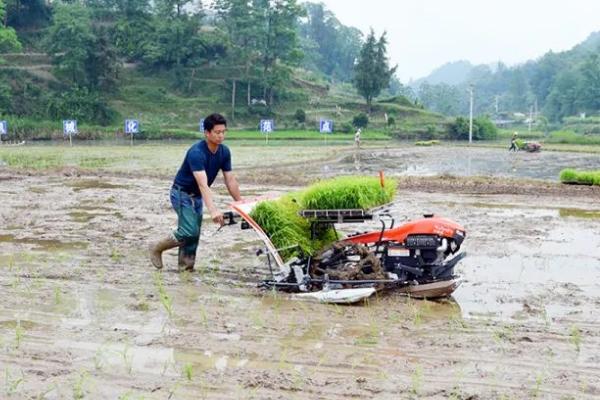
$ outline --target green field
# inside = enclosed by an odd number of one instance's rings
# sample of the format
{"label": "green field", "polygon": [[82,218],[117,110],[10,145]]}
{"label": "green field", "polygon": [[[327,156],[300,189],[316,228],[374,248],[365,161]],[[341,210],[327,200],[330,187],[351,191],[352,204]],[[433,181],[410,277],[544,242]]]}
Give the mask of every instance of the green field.
{"label": "green field", "polygon": [[[124,173],[140,172],[153,175],[171,174],[177,170],[187,150],[194,141],[175,141],[147,142],[143,141],[130,146],[125,142],[120,145],[99,144],[95,145],[77,145],[70,147],[67,142],[59,145],[10,146],[0,146],[0,165],[5,164],[12,168],[42,170],[73,167],[97,172],[102,171]],[[234,163],[236,168],[254,167],[258,164],[273,165],[284,163],[303,163],[330,158],[341,151],[351,149],[354,141],[339,142],[316,140],[293,141],[285,140],[270,141],[269,143],[253,140],[232,140],[226,142],[235,154]],[[260,153],[260,161],[256,158]]]}

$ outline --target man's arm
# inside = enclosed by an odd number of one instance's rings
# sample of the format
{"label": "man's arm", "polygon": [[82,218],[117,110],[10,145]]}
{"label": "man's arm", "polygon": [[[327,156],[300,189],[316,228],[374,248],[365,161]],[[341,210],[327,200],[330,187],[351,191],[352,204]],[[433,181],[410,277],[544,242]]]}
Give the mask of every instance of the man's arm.
{"label": "man's arm", "polygon": [[223,171],[224,180],[228,191],[232,198],[236,201],[242,200],[241,193],[240,195],[239,185],[232,171]]}
{"label": "man's arm", "polygon": [[220,225],[224,225],[224,220],[223,215],[216,207],[214,203],[213,198],[212,191],[208,185],[208,181],[207,176],[205,171],[194,171],[193,174],[198,186],[202,196],[202,198],[210,213],[212,220]]}

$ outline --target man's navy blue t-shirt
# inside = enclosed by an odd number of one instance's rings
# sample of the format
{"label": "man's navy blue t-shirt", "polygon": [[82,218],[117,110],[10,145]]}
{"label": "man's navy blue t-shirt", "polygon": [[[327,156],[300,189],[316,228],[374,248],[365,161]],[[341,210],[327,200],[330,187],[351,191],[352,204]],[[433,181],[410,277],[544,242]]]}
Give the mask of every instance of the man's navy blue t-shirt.
{"label": "man's navy blue t-shirt", "polygon": [[174,184],[180,186],[182,191],[200,196],[199,187],[193,175],[193,171],[205,171],[208,181],[209,187],[213,183],[220,169],[227,172],[232,170],[231,163],[231,153],[227,146],[222,144],[218,146],[217,152],[213,154],[209,149],[205,139],[195,144],[188,150],[181,166],[174,180]]}

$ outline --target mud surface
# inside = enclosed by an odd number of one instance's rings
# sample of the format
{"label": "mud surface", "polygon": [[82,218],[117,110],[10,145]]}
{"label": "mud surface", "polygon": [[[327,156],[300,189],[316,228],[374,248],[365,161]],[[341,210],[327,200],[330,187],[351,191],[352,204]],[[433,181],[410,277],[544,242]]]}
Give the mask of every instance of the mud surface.
{"label": "mud surface", "polygon": [[[396,399],[597,399],[600,392],[600,188],[562,186],[557,183],[500,179],[443,177],[402,179],[392,211],[399,224],[428,211],[452,218],[465,226],[468,235],[463,248],[469,255],[457,267],[464,280],[452,299],[441,302],[421,301],[386,293],[358,306],[337,306],[300,302],[281,295],[259,291],[254,284],[269,272],[262,258],[253,255],[260,244],[252,232],[229,226],[219,231],[208,221],[203,228],[202,249],[195,273],[175,273],[176,252],[165,254],[166,270],[158,275],[145,257],[148,241],[163,236],[176,221],[167,199],[170,177],[81,172],[23,173],[0,168],[0,374],[0,398],[183,399],[215,398],[234,399],[338,399],[361,398]],[[344,155],[329,163],[239,169],[245,195],[284,193],[318,175],[331,175],[345,168]],[[218,204],[227,203],[226,191],[220,183],[215,186]],[[365,226],[343,226],[343,231],[364,230]]]}

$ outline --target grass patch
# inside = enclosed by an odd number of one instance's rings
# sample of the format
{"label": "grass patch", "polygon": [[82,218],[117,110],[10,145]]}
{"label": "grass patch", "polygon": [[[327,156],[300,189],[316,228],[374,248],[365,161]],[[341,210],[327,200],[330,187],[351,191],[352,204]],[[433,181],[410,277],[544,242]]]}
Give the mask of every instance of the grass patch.
{"label": "grass patch", "polygon": [[546,140],[549,143],[571,144],[586,145],[600,145],[600,135],[586,135],[578,134],[572,131],[567,130],[563,131],[558,131],[552,132]]}
{"label": "grass patch", "polygon": [[270,238],[276,248],[283,249],[280,253],[284,259],[302,254],[313,254],[337,239],[335,231],[331,228],[324,228],[316,232],[316,238],[311,238],[311,221],[299,216],[299,211],[303,209],[367,209],[390,202],[395,194],[397,183],[393,180],[386,180],[385,187],[381,187],[379,179],[370,177],[355,177],[351,176],[322,181],[312,185],[302,192],[296,192],[273,201],[264,201],[257,205],[250,215],[256,221]]}
{"label": "grass patch", "polygon": [[572,169],[563,169],[560,173],[559,179],[563,183],[569,184],[592,185],[600,185],[600,170],[596,171],[579,171]]}

